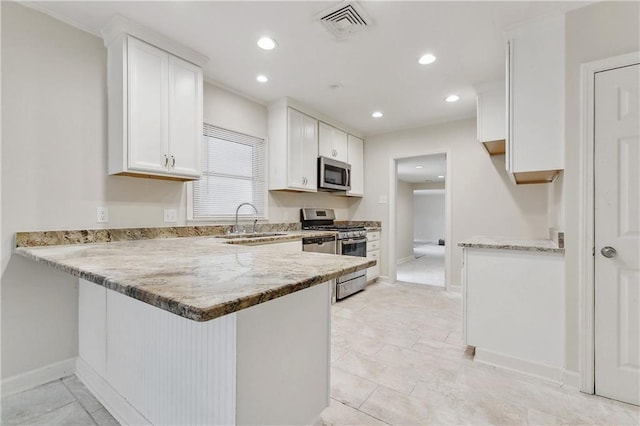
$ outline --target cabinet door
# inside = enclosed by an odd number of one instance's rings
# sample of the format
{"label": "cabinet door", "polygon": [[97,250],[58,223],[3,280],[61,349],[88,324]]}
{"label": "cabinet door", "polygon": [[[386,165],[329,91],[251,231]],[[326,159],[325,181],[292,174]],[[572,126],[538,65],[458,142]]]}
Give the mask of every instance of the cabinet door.
{"label": "cabinet door", "polygon": [[509,81],[508,108],[508,158],[507,167],[511,173],[562,170],[564,166],[564,82],[565,78],[564,67],[565,47],[564,16],[557,16],[538,22],[515,33],[510,37],[508,47],[508,77]]}
{"label": "cabinet door", "polygon": [[318,121],[293,109],[288,109],[288,186],[291,188],[313,191],[317,190],[317,172],[318,137],[317,129]]}
{"label": "cabinet door", "polygon": [[288,162],[287,160],[288,174],[287,179],[288,187],[302,189],[304,188],[304,167],[303,163],[304,153],[304,115],[297,111],[292,109],[288,109]]}
{"label": "cabinet door", "polygon": [[202,70],[195,65],[176,57],[172,56],[169,59],[169,165],[171,173],[187,176],[199,176],[201,172],[200,158],[202,135]]}
{"label": "cabinet door", "polygon": [[341,130],[322,122],[319,122],[318,131],[319,132],[318,155],[334,159],[339,161],[348,162],[348,148],[347,133]]}
{"label": "cabinet door", "polygon": [[134,38],[128,37],[128,157],[128,165],[130,169],[143,171],[160,172],[166,172],[169,160],[168,155],[168,70],[169,54],[150,45]]}
{"label": "cabinet door", "polygon": [[351,189],[347,195],[352,196],[363,196],[364,192],[364,163],[363,156],[364,154],[363,149],[364,149],[363,140],[352,135],[348,135],[348,162],[351,166]]}
{"label": "cabinet door", "polygon": [[304,134],[302,154],[302,162],[303,166],[302,170],[305,181],[305,189],[312,191],[317,191],[317,168],[318,146],[318,121],[309,116],[303,115]]}
{"label": "cabinet door", "polygon": [[332,131],[333,127],[323,122],[319,122],[318,137],[319,137],[318,148],[318,155],[325,157],[333,158],[333,149],[332,138],[333,136]]}

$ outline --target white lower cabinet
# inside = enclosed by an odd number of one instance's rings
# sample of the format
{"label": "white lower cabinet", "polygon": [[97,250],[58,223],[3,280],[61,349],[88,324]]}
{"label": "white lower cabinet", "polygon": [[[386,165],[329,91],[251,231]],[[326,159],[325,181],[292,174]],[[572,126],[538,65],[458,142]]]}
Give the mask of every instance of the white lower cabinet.
{"label": "white lower cabinet", "polygon": [[562,380],[564,361],[565,300],[564,279],[564,254],[556,253],[464,247],[463,252],[463,275],[464,331],[466,345],[476,347],[475,360],[512,369],[558,381]]}
{"label": "white lower cabinet", "polygon": [[376,265],[373,266],[367,269],[366,273],[367,275],[367,282],[373,281],[377,279],[380,275],[380,263],[379,265],[380,251],[379,247],[380,245],[380,231],[367,231],[367,258],[372,259],[377,261]]}
{"label": "white lower cabinet", "polygon": [[153,425],[314,424],[329,403],[330,317],[330,286],[327,282],[205,322],[192,321],[93,283],[79,279],[79,357],[77,363],[77,375],[120,424]]}

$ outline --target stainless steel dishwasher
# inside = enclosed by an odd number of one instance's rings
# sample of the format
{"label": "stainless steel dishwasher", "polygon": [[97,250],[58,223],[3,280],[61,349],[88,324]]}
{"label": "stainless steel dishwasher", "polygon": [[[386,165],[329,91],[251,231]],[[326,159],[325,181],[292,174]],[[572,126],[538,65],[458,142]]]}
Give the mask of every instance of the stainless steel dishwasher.
{"label": "stainless steel dishwasher", "polygon": [[[303,251],[331,254],[336,254],[336,235],[328,235],[324,236],[306,237],[302,239],[302,243]],[[331,302],[332,304],[336,302],[336,280],[332,279],[330,284],[331,290]]]}
{"label": "stainless steel dishwasher", "polygon": [[336,254],[336,235],[327,235],[325,236],[303,237],[302,242],[303,251],[315,252],[322,253],[332,254]]}

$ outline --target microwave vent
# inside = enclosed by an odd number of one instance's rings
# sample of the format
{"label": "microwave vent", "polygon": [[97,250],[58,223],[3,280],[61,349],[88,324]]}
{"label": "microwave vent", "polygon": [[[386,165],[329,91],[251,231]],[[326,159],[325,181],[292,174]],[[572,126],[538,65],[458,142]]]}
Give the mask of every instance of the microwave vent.
{"label": "microwave vent", "polygon": [[349,37],[365,29],[371,24],[371,20],[357,3],[353,2],[343,2],[319,14],[318,18],[325,28],[337,38],[342,39]]}

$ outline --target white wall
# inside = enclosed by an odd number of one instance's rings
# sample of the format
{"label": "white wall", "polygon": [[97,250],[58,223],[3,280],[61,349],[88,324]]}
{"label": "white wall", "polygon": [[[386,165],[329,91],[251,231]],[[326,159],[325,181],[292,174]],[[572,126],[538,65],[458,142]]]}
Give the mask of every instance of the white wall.
{"label": "white wall", "polygon": [[452,247],[452,270],[448,278],[454,286],[460,285],[461,250],[457,246],[457,242],[475,235],[505,236],[546,238],[548,233],[547,226],[547,189],[545,185],[533,185],[515,186],[506,174],[503,156],[490,157],[476,141],[476,119],[468,119],[414,129],[410,129],[371,137],[365,143],[365,195],[362,201],[352,208],[353,219],[379,220],[383,222],[381,238],[381,275],[389,274],[389,212],[387,203],[380,203],[380,196],[389,196],[389,175],[392,171],[394,158],[417,156],[445,152],[449,155],[450,167],[447,171],[447,183],[452,189],[452,234],[450,243]]}
{"label": "white wall", "polygon": [[164,207],[178,208],[180,221],[184,221],[185,185],[175,182],[107,176],[106,144],[106,52],[102,40],[44,15],[14,3],[3,2],[2,25],[2,256],[2,378],[75,356],[77,352],[77,278],[11,255],[15,231],[96,228],[96,206],[109,207],[110,222],[105,227],[162,225]]}
{"label": "white wall", "polygon": [[[163,211],[166,207],[178,210],[178,225],[186,225],[186,191],[184,183],[107,175],[107,139],[106,50],[101,39],[41,13],[12,2],[2,2],[2,193],[1,242],[2,262],[1,316],[2,378],[8,377],[57,362],[77,355],[77,279],[58,271],[12,255],[15,231],[164,226]],[[211,84],[204,84],[204,118],[208,123],[260,137],[267,136],[267,112],[265,106]],[[318,206],[337,208],[338,219],[348,219],[349,208],[360,201],[323,194],[287,194],[270,194],[270,222],[299,221],[299,207]],[[97,206],[109,207],[109,224],[97,224],[95,220]]]}
{"label": "white wall", "polygon": [[414,240],[422,242],[437,242],[438,239],[445,238],[445,195],[443,191],[428,193],[414,192]]}
{"label": "white wall", "polygon": [[563,200],[556,200],[557,211],[564,212],[559,221],[564,224],[566,246],[566,293],[567,307],[566,328],[567,342],[566,346],[567,366],[568,370],[579,371],[579,359],[578,346],[579,342],[578,325],[579,294],[578,279],[578,218],[580,214],[578,199],[579,189],[579,171],[581,135],[580,120],[580,64],[640,50],[640,2],[601,2],[569,12],[566,16],[566,90],[565,97],[566,101],[565,120],[566,138],[565,157],[566,161],[564,179],[557,183],[563,195]]}
{"label": "white wall", "polygon": [[413,222],[414,210],[413,189],[411,184],[403,181],[398,180],[396,188],[396,215],[397,219],[396,236],[396,261],[401,262],[413,259],[413,243],[414,231]]}

